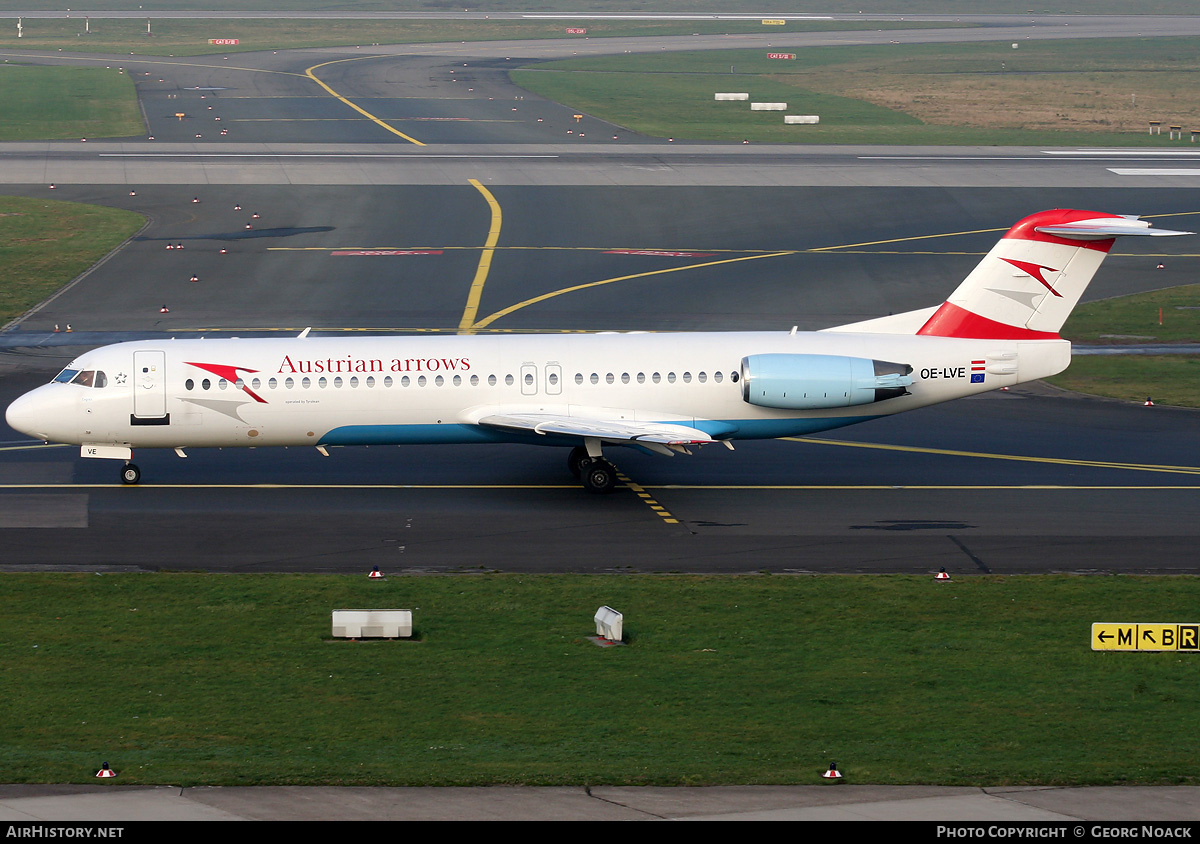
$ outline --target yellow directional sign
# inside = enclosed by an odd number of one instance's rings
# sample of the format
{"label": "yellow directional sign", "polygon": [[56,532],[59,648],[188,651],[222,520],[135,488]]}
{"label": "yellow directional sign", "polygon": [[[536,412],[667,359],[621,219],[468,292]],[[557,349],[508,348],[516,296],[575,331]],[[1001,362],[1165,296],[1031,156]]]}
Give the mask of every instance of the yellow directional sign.
{"label": "yellow directional sign", "polygon": [[786,20],[780,19],[764,19],[761,21],[762,25],[786,25]]}
{"label": "yellow directional sign", "polygon": [[1200,652],[1200,624],[1160,623],[1092,623],[1091,644],[1093,650],[1140,651],[1175,651]]}

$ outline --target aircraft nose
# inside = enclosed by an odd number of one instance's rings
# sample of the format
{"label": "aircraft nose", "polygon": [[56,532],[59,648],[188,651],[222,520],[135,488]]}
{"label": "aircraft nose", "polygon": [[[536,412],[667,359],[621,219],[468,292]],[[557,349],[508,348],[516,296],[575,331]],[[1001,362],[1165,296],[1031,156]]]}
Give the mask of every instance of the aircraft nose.
{"label": "aircraft nose", "polygon": [[39,393],[40,388],[21,396],[11,403],[6,410],[5,417],[7,424],[16,431],[37,439],[46,440],[51,438],[44,432],[37,429],[45,427],[47,419]]}

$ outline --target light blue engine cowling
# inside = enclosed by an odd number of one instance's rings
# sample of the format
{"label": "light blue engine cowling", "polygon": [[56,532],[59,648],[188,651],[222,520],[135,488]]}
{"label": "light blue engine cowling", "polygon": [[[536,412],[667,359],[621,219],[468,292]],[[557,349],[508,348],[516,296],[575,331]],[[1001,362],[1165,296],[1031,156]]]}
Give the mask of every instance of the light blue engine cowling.
{"label": "light blue engine cowling", "polygon": [[908,394],[907,387],[912,385],[912,367],[906,364],[843,356],[808,354],[759,354],[742,358],[741,369],[744,401],[756,406],[786,409],[815,409],[843,407],[868,404]]}

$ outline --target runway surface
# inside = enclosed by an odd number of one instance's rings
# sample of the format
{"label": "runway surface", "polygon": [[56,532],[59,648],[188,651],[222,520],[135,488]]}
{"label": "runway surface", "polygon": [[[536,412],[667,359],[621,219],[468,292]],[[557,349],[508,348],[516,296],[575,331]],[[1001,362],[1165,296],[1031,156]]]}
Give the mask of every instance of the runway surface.
{"label": "runway surface", "polygon": [[[580,42],[525,43],[318,51],[188,59],[22,55],[27,61],[122,62],[135,78],[153,139],[0,145],[0,183],[8,193],[133,208],[147,216],[147,226],[102,263],[8,329],[0,340],[0,404],[48,379],[83,348],[133,337],[250,336],[291,332],[454,332],[463,322],[467,293],[498,206],[500,236],[475,319],[481,330],[525,331],[811,329],[937,304],[950,292],[1010,223],[1042,208],[1068,206],[1144,215],[1170,228],[1200,228],[1200,153],[1021,149],[792,148],[681,144],[641,136],[525,94],[504,76],[512,62],[565,55]],[[0,429],[0,539],[7,548],[0,570],[160,570],[364,572],[463,574],[478,571],[881,573],[1194,573],[1200,470],[1197,412],[1083,398],[1028,385],[798,441],[751,442],[671,460],[615,450],[625,487],[610,497],[587,496],[569,476],[561,449],[495,446],[306,449],[139,451],[142,486],[120,487],[115,462],[79,459],[78,449],[39,445]],[[1119,246],[1087,293],[1090,299],[1193,282],[1200,248],[1183,238]],[[695,48],[706,39],[595,39],[588,50]],[[1073,20],[1072,36],[1129,33],[1130,20]],[[579,795],[541,795],[542,813],[582,811]],[[720,798],[778,813],[796,805],[742,794]],[[991,38],[1046,37],[1048,26],[990,29]],[[641,816],[706,816],[705,805],[673,813],[663,805],[634,811]],[[1200,21],[1154,18],[1146,25],[1181,35]],[[933,30],[883,36],[930,40],[983,33]],[[830,43],[831,34],[810,34],[784,46]],[[1063,815],[1101,818],[1091,810],[1053,808]],[[880,37],[852,32],[846,43]],[[1182,812],[1197,817],[1190,794]]]}

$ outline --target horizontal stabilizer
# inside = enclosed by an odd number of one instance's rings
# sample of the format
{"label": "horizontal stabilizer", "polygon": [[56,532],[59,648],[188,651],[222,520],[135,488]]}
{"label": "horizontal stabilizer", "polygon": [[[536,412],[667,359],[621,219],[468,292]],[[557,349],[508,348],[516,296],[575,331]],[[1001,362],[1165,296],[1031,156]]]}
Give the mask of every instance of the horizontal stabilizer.
{"label": "horizontal stabilizer", "polygon": [[1034,228],[1036,232],[1074,240],[1099,240],[1121,236],[1176,236],[1194,234],[1190,232],[1153,228],[1148,221],[1141,220],[1136,217],[1123,215],[1117,218],[1107,217],[1076,221],[1058,225],[1041,225]]}

